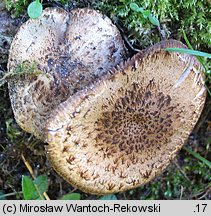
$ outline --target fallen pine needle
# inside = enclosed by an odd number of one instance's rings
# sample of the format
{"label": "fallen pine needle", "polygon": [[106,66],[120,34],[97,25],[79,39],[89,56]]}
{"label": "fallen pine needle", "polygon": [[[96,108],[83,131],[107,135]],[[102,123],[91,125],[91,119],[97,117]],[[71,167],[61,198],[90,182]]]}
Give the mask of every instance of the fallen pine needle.
{"label": "fallen pine needle", "polygon": [[[32,169],[32,168],[25,158],[23,154],[21,154],[22,159],[24,163],[31,175],[34,180],[36,179],[36,178]],[[39,190],[39,189],[36,184],[34,184],[37,191],[42,200],[47,199],[45,200],[50,200],[50,199],[46,192],[45,191],[42,195]]]}

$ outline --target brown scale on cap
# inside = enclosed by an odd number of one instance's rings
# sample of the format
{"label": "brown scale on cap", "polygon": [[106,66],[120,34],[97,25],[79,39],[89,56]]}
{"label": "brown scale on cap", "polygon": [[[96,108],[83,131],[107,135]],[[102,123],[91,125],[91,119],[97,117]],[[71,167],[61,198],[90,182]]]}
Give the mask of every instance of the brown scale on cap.
{"label": "brown scale on cap", "polygon": [[43,128],[51,110],[70,96],[104,74],[123,60],[125,55],[125,48],[118,29],[113,25],[110,19],[99,12],[91,9],[75,9],[68,13],[64,10],[56,8],[48,8],[43,11],[41,18],[34,20],[31,19],[22,25],[17,34],[14,38],[11,46],[8,64],[8,70],[15,72],[19,65],[25,62],[28,64],[35,64],[40,74],[36,75],[30,74],[18,75],[9,80],[9,90],[12,106],[16,120],[23,129],[33,134],[38,138],[43,139]]}
{"label": "brown scale on cap", "polygon": [[[144,52],[135,56],[94,83],[85,89],[77,93],[61,104],[52,112],[52,116],[48,120],[46,130],[46,139],[48,143],[48,154],[54,168],[66,180],[83,191],[95,194],[105,194],[123,191],[145,184],[163,171],[182,146],[199,118],[205,101],[206,91],[204,85],[204,78],[201,74],[202,70],[201,66],[195,57],[183,54],[166,52],[162,48],[171,47],[185,47],[180,42],[172,40],[163,42],[151,47]],[[187,76],[183,77],[185,72]]]}

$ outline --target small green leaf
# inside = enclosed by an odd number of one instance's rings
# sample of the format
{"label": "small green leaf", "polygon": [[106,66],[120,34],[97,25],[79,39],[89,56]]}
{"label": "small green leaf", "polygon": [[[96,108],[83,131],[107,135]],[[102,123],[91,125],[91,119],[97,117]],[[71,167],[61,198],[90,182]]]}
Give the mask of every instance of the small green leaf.
{"label": "small green leaf", "polygon": [[64,195],[59,199],[62,200],[80,200],[80,194],[78,193],[70,193],[65,195]]}
{"label": "small green leaf", "polygon": [[139,12],[143,13],[145,10],[141,7],[139,7]]}
{"label": "small green leaf", "polygon": [[148,15],[149,20],[152,24],[156,26],[160,26],[159,20],[154,16],[151,14]]}
{"label": "small green leaf", "polygon": [[39,0],[37,0],[29,4],[28,9],[27,7],[27,12],[30,18],[35,19],[41,16],[43,8],[41,2],[40,4]]}
{"label": "small green leaf", "polygon": [[48,181],[47,176],[43,175],[38,176],[34,181],[33,180],[34,184],[36,184],[38,189],[41,194],[42,194],[47,191],[48,185]]}
{"label": "small green leaf", "polygon": [[106,195],[101,197],[99,200],[117,200],[117,197],[115,195],[111,194],[112,195]]}
{"label": "small green leaf", "polygon": [[167,48],[164,50],[168,51],[173,52],[171,51],[176,52],[178,52],[192,55],[204,57],[209,58],[211,58],[211,54],[204,52],[194,50],[190,49],[178,48]]}
{"label": "small green leaf", "polygon": [[29,200],[33,199],[34,195],[36,192],[36,191],[33,181],[30,177],[26,176],[23,175],[22,178],[22,186],[23,196],[25,200]]}
{"label": "small green leaf", "polygon": [[42,176],[39,176],[33,181],[30,177],[26,176],[22,176],[22,187],[23,195],[25,200],[32,200],[43,199],[40,196],[40,194],[42,194],[47,190],[48,186],[48,183],[47,178],[48,177],[40,175]]}
{"label": "small green leaf", "polygon": [[135,3],[130,3],[130,6],[131,10],[135,11],[136,12],[140,12],[140,10],[139,6]]}
{"label": "small green leaf", "polygon": [[144,10],[142,13],[144,18],[146,18],[144,19],[148,18],[149,14],[150,16],[150,11],[148,10]]}

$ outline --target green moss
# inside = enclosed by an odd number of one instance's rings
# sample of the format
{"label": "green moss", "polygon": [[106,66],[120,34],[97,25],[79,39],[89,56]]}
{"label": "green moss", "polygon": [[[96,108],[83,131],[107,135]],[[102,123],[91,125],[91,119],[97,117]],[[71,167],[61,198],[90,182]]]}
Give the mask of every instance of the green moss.
{"label": "green moss", "polygon": [[[211,9],[209,1],[195,0],[147,0],[143,1],[137,0],[119,0],[87,1],[49,0],[47,1],[43,1],[44,6],[51,6],[58,4],[69,7],[84,7],[91,6],[102,11],[108,15],[117,25],[123,29],[124,33],[132,44],[134,44],[141,48],[145,47],[160,40],[160,36],[155,26],[154,26],[139,13],[135,12],[130,9],[130,3],[134,2],[145,9],[150,10],[160,21],[162,28],[165,33],[167,38],[174,38],[181,39],[182,37],[181,30],[184,29],[195,49],[202,49],[211,48]],[[5,0],[7,9],[12,11],[15,16],[25,13],[27,7],[31,1],[29,0]]]}
{"label": "green moss", "polygon": [[16,0],[18,1],[10,0],[5,0],[6,8],[8,11],[12,11],[12,14],[17,17],[18,16],[21,14],[24,14],[26,12],[26,8],[30,2],[30,0]]}
{"label": "green moss", "polygon": [[22,76],[25,75],[30,76],[34,76],[36,77],[40,75],[41,74],[45,74],[48,78],[49,76],[49,75],[44,73],[40,70],[38,69],[36,64],[34,63],[24,62],[19,65],[18,66],[14,71],[10,71],[5,74],[1,79],[0,77],[0,87],[5,84],[8,80],[15,78],[18,76]]}
{"label": "green moss", "polygon": [[203,191],[206,191],[206,188],[211,186],[209,183],[211,180],[211,172],[206,165],[190,156],[186,156],[184,160],[184,164],[180,165],[180,169],[172,164],[165,173],[160,177],[158,179],[151,182],[147,185],[143,186],[138,189],[140,194],[139,198],[142,199],[191,199],[196,198],[196,195]]}
{"label": "green moss", "polygon": [[209,5],[208,1],[196,0],[147,0],[143,1],[137,0],[132,1],[130,0],[116,0],[112,1],[108,0],[103,1],[96,1],[95,8],[99,9],[107,13],[107,15],[111,17],[113,21],[124,28],[125,31],[129,38],[132,43],[134,43],[142,48],[155,42],[159,39],[159,35],[155,27],[146,20],[138,13],[132,11],[129,6],[131,2],[135,2],[140,6],[151,11],[160,21],[162,27],[165,32],[167,37],[171,38],[173,37],[179,39],[182,37],[181,30],[184,29],[190,40],[195,49],[204,48],[211,48],[211,8]]}
{"label": "green moss", "polygon": [[[191,43],[195,49],[206,51],[211,47],[211,8],[208,1],[186,0],[147,0],[143,1],[137,0],[132,1],[127,0],[107,0],[99,1],[95,0],[92,5],[94,8],[99,10],[108,15],[119,28],[122,29],[122,34],[127,38],[130,43],[139,48],[143,48],[160,40],[160,36],[156,27],[154,26],[140,14],[132,11],[129,6],[131,2],[134,2],[146,9],[150,10],[152,14],[156,16],[159,20],[163,29],[166,34],[167,38],[175,38],[183,41],[181,29],[184,29]],[[207,192],[210,186],[211,176],[211,170],[203,163],[187,153],[183,149],[178,156],[178,160],[179,166],[171,165],[160,177],[146,185],[140,187],[126,192],[117,194],[118,199],[197,199],[203,197],[209,199]],[[0,92],[1,101],[0,108],[1,117],[5,120],[5,134],[10,142],[17,146],[17,143],[27,143],[26,138],[21,139],[24,134],[20,134],[20,130],[11,118],[12,118],[11,112],[7,112],[9,108],[8,100],[1,95],[6,95]],[[27,0],[19,0],[15,2],[12,0],[5,0],[7,4],[7,9],[12,11],[12,14],[17,15],[21,13],[26,13],[26,8],[31,1]],[[56,5],[53,3],[62,4],[69,8],[78,6],[81,7],[89,6],[91,1],[74,1],[60,0],[43,1],[45,7]],[[201,144],[202,151],[200,153],[207,159],[211,152],[210,146],[211,144],[211,138],[207,137]],[[34,67],[28,65],[21,65],[17,72],[20,75],[26,73],[23,71],[31,71],[30,74],[34,74]],[[211,88],[211,73],[207,73],[207,84]],[[211,62],[206,62],[210,72],[211,70]],[[7,147],[2,138],[2,149]],[[91,196],[81,193],[83,198],[87,198]],[[55,192],[55,184],[52,184],[52,193]],[[67,184],[68,189],[71,187]],[[15,161],[12,157],[11,161]],[[201,136],[207,136],[203,134]],[[52,179],[56,177],[54,175]]]}
{"label": "green moss", "polygon": [[[32,0],[4,0],[6,5],[6,9],[9,11],[11,11],[12,15],[16,17],[22,15],[22,14],[26,14],[28,5],[32,2],[34,1]],[[60,0],[45,0],[41,1],[44,7],[53,6],[57,5],[69,8],[76,6],[83,7],[83,6],[88,6],[89,2],[85,2],[88,4],[86,5],[83,1],[77,0],[79,1]]]}

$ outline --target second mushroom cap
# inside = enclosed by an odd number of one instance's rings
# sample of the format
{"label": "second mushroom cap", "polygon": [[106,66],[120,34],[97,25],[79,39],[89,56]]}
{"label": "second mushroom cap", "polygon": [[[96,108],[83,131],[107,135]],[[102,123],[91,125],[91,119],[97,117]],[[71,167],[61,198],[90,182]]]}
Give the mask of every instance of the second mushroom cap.
{"label": "second mushroom cap", "polygon": [[[38,138],[43,139],[43,129],[46,121],[52,109],[65,100],[71,95],[101,76],[124,59],[125,51],[124,45],[118,30],[112,23],[109,18],[97,11],[85,8],[81,9],[75,9],[70,12],[57,8],[48,8],[43,11],[41,18],[35,20],[31,19],[22,25],[17,34],[14,38],[11,46],[8,64],[8,70],[17,74],[9,80],[9,92],[12,106],[16,121],[25,130],[33,134]],[[35,69],[30,73],[31,66],[34,65]],[[26,73],[19,74],[20,68]]]}

